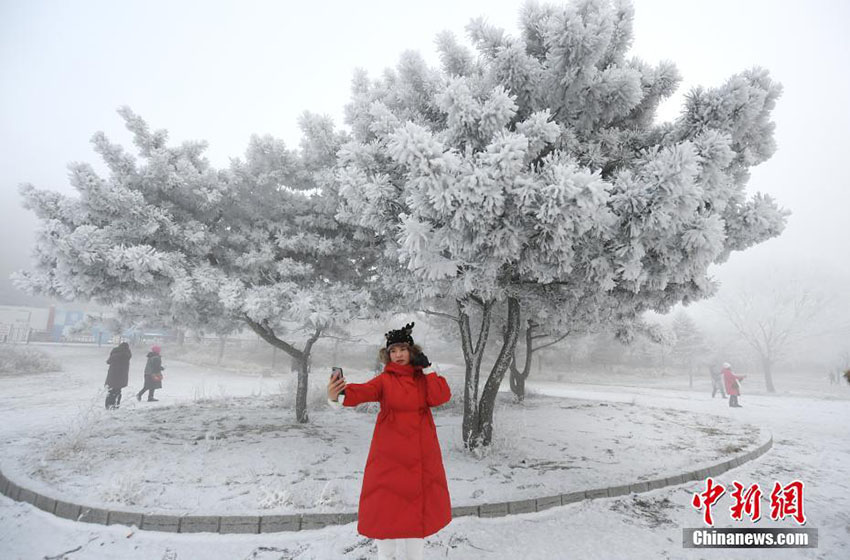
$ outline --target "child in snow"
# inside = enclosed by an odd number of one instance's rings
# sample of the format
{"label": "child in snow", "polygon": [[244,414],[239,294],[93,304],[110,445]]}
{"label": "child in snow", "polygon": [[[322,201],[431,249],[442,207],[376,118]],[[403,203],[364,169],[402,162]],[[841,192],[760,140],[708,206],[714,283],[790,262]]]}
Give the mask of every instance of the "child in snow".
{"label": "child in snow", "polygon": [[731,366],[728,362],[723,364],[723,368],[722,372],[727,394],[729,395],[729,407],[742,407],[738,402],[738,397],[740,394],[740,388],[739,381],[743,379],[746,376],[739,376],[732,373]]}
{"label": "child in snow", "polygon": [[422,559],[424,549],[424,537],[435,533],[451,522],[451,502],[438,439],[430,407],[442,405],[450,399],[451,393],[445,378],[434,372],[428,359],[411,336],[413,322],[403,328],[386,333],[386,347],[379,352],[385,366],[382,372],[366,383],[346,383],[338,373],[332,374],[328,387],[328,402],[337,409],[341,406],[353,407],[361,403],[373,401],[381,403],[365,468],[358,512],[358,533],[377,540],[379,560],[393,558],[397,549],[404,552],[408,560]]}
{"label": "child in snow", "polygon": [[155,402],[159,400],[154,398],[154,390],[162,388],[162,372],[165,368],[162,366],[161,357],[161,347],[158,345],[153,345],[150,352],[147,355],[147,360],[144,372],[144,385],[141,391],[137,395],[137,400],[141,401],[142,395],[148,390],[148,402]]}

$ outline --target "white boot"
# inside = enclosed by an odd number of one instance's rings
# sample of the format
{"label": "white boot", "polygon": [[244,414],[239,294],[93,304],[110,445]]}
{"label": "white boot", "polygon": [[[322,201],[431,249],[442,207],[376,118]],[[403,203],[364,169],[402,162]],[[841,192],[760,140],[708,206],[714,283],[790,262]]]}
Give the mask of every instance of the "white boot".
{"label": "white boot", "polygon": [[423,560],[424,550],[424,538],[407,538],[403,539],[405,552],[405,556],[406,560]]}
{"label": "white boot", "polygon": [[378,550],[378,560],[394,560],[397,548],[397,543],[398,539],[375,539]]}

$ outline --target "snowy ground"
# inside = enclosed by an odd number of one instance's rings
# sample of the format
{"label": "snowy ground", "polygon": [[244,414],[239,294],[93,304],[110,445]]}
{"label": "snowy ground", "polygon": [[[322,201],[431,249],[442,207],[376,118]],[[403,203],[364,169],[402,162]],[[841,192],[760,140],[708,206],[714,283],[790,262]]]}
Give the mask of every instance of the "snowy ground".
{"label": "snowy ground", "polygon": [[[828,397],[744,395],[741,409],[729,409],[718,399],[712,400],[704,391],[549,383],[530,383],[535,392],[565,398],[568,408],[583,400],[586,408],[557,409],[564,414],[592,414],[582,429],[600,424],[599,433],[618,428],[617,423],[599,424],[604,419],[632,413],[642,426],[632,432],[642,445],[612,433],[634,455],[627,460],[667,472],[672,453],[657,448],[671,441],[656,433],[671,418],[676,424],[717,414],[741,426],[748,423],[773,431],[776,445],[766,456],[719,477],[725,485],[734,479],[747,484],[758,482],[763,488],[777,480],[786,483],[797,477],[806,483],[805,506],[809,526],[819,530],[820,548],[811,550],[683,550],[682,527],[701,527],[701,514],[689,506],[692,493],[702,489],[700,482],[638,495],[575,504],[543,512],[496,519],[458,518],[441,532],[426,539],[426,558],[469,558],[850,558],[850,409],[850,389],[836,386]],[[3,558],[137,558],[141,559],[240,558],[375,558],[375,543],[356,534],[356,525],[271,535],[172,535],[76,523],[53,517],[28,505],[0,498],[0,548]],[[43,446],[70,417],[81,426],[92,426],[84,420],[93,400],[91,383],[102,383],[103,370],[88,350],[52,348],[64,358],[66,372],[26,378],[0,378],[0,439],[4,446],[3,467],[8,471],[6,449],[20,450],[22,446]],[[255,377],[235,378],[230,374],[183,365],[169,369],[161,401],[154,413],[171,415],[180,401],[203,408],[211,395],[235,397],[274,394],[280,381]],[[611,465],[603,446],[577,451],[575,432],[558,437],[568,438],[570,462],[583,455],[608,469]],[[315,412],[311,422],[358,431],[358,424]],[[735,526],[724,507],[715,510],[716,526]],[[542,411],[534,407],[550,399],[534,399],[520,415],[527,420]],[[364,422],[370,416],[344,409],[345,418]],[[596,469],[563,469],[563,477],[574,477]],[[139,416],[139,404],[119,411],[129,419]],[[449,473],[458,465],[450,454],[445,461]],[[450,430],[449,420],[437,414],[437,423]],[[576,422],[579,416],[565,416],[555,422]],[[448,450],[451,433],[439,435]],[[80,436],[93,433],[87,428],[76,431]],[[795,527],[787,519],[778,526]],[[772,526],[763,519],[757,526]],[[673,417],[665,410],[681,411]]]}
{"label": "snowy ground", "polygon": [[[134,401],[117,413],[95,408],[71,422],[72,428],[43,433],[21,446],[9,441],[3,461],[5,472],[16,472],[13,478],[50,495],[93,506],[133,511],[175,512],[198,515],[279,514],[302,512],[356,511],[363,471],[375,420],[375,407],[335,410],[321,404],[306,425],[295,422],[289,409],[281,408],[278,396],[230,398],[152,407]],[[766,441],[769,435],[752,426],[713,416],[701,418],[690,412],[658,410],[626,403],[600,403],[533,395],[520,407],[510,404],[510,395],[501,395],[495,452],[476,458],[461,451],[461,416],[458,410],[434,412],[454,506],[522,499],[667,476],[714,464]],[[646,448],[668,457],[661,464]]]}

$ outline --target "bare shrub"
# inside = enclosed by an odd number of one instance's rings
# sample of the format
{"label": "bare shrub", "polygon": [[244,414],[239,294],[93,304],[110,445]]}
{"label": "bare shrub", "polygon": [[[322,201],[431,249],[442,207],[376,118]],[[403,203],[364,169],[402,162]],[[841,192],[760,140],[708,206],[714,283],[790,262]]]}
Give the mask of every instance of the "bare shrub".
{"label": "bare shrub", "polygon": [[30,347],[20,347],[8,345],[0,345],[0,375],[5,374],[31,374],[58,371],[62,370],[61,365],[57,360],[42,350]]}

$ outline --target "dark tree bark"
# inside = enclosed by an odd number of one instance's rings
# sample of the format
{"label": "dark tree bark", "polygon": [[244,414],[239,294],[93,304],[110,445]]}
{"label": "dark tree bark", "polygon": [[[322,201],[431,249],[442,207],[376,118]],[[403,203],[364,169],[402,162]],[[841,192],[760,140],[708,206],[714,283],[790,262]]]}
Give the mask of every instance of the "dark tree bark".
{"label": "dark tree bark", "polygon": [[305,423],[309,421],[307,410],[307,395],[310,365],[312,347],[322,334],[322,330],[318,329],[312,333],[301,350],[277,337],[270,326],[266,323],[258,323],[245,316],[241,319],[263,339],[274,347],[282,350],[290,356],[297,369],[296,408],[296,420],[301,423]]}
{"label": "dark tree bark", "polygon": [[216,363],[218,365],[220,365],[223,359],[224,354],[226,345],[226,336],[220,336],[219,339],[219,350]]}
{"label": "dark tree bark", "polygon": [[522,370],[517,367],[516,351],[510,365],[510,388],[516,397],[518,402],[523,402],[525,395],[525,383],[530,374],[532,363],[532,359],[535,352],[542,349],[553,345],[559,342],[568,336],[569,332],[563,334],[546,343],[535,346],[533,341],[548,338],[548,335],[542,334],[535,334],[535,330],[539,329],[539,325],[528,319],[524,335],[525,357]]}
{"label": "dark tree bark", "polygon": [[472,429],[467,440],[467,447],[473,449],[479,446],[488,446],[492,443],[493,429],[493,415],[499,387],[514,355],[519,334],[520,306],[518,299],[510,296],[507,301],[508,305],[508,311],[506,331],[501,349],[486,381],[481,396],[476,417],[472,424]]}
{"label": "dark tree bark", "polygon": [[[458,312],[457,316],[435,311],[426,311],[428,314],[450,319],[458,325],[465,365],[464,392],[464,412],[462,424],[462,438],[465,449],[488,446],[492,443],[493,429],[493,416],[498,389],[513,359],[520,330],[520,303],[515,297],[509,297],[507,301],[508,309],[507,324],[498,356],[488,376],[480,397],[478,393],[481,366],[492,320],[492,313],[495,302],[471,296],[468,300],[456,300]],[[481,311],[481,317],[476,336],[473,334],[470,314],[466,307],[472,303],[477,304]]]}
{"label": "dark tree bark", "polygon": [[464,301],[457,300],[458,313],[457,322],[459,326],[465,365],[464,392],[464,411],[462,423],[462,437],[465,448],[470,448],[470,438],[474,431],[477,424],[478,412],[478,392],[480,369],[489,333],[493,302],[481,302],[482,316],[476,339],[473,342],[469,315],[466,310]]}
{"label": "dark tree bark", "polygon": [[762,370],[765,378],[766,390],[771,393],[775,393],[776,392],[772,377],[772,370],[773,360],[767,355],[762,355],[761,360]]}
{"label": "dark tree bark", "polygon": [[814,326],[817,318],[828,303],[819,293],[792,284],[786,286],[770,288],[757,292],[739,291],[735,300],[721,301],[721,309],[726,317],[743,339],[757,353],[764,376],[766,389],[770,394],[776,392],[772,376],[772,368],[782,356],[788,352],[793,343]]}

